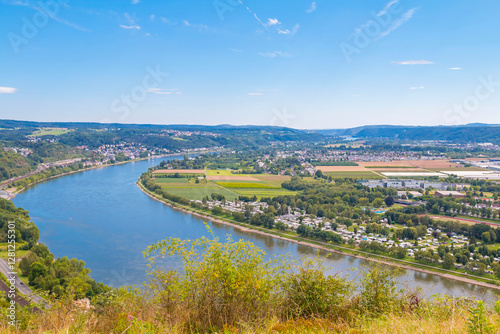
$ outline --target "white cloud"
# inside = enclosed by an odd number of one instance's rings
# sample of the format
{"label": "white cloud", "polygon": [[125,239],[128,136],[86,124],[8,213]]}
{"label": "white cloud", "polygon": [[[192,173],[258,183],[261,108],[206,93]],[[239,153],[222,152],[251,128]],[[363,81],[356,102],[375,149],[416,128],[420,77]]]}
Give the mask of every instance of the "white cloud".
{"label": "white cloud", "polygon": [[278,56],[285,57],[291,57],[291,54],[287,53],[288,52],[277,51],[274,51],[270,52],[264,52],[259,53],[260,56],[271,57],[269,58],[274,58]]}
{"label": "white cloud", "polygon": [[242,53],[243,51],[242,50],[230,48],[230,49],[227,50],[238,53]]}
{"label": "white cloud", "polygon": [[156,16],[153,14],[150,15],[150,20],[153,21],[154,21]]}
{"label": "white cloud", "polygon": [[176,25],[177,23],[178,22],[173,22],[168,19],[164,17],[160,17],[160,20],[164,23],[171,25]]}
{"label": "white cloud", "polygon": [[128,25],[121,25],[120,23],[120,27],[126,29],[135,29],[140,30],[141,28],[140,26],[136,25],[132,25],[126,26]]}
{"label": "white cloud", "polygon": [[17,88],[9,87],[0,87],[0,94],[12,94],[17,92]]}
{"label": "white cloud", "polygon": [[426,87],[422,86],[417,86],[419,87],[411,87],[408,89],[412,90],[416,90],[423,89]]}
{"label": "white cloud", "polygon": [[425,60],[410,60],[408,61],[403,61],[393,62],[391,63],[402,65],[419,65],[434,64],[434,62]]}
{"label": "white cloud", "polygon": [[316,9],[316,3],[314,0],[311,4],[310,8],[306,10],[306,13],[311,13],[315,11]]}
{"label": "white cloud", "polygon": [[175,95],[173,94],[179,95],[183,93],[178,90],[179,89],[169,89],[155,88],[151,88],[146,90],[148,93],[152,93],[162,95]]}
{"label": "white cloud", "polygon": [[269,18],[266,24],[266,26],[269,26],[278,25],[282,23],[276,18],[273,19]]}
{"label": "white cloud", "polygon": [[283,30],[278,28],[278,33],[280,34],[289,35],[293,35],[297,32],[301,25],[297,24],[292,28],[291,32],[289,29],[285,29]]}
{"label": "white cloud", "polygon": [[140,0],[131,0],[131,3],[135,5],[136,4],[140,3]]}
{"label": "white cloud", "polygon": [[206,25],[202,24],[193,24],[186,20],[183,20],[183,23],[185,26],[194,28],[200,31],[208,31],[212,30]]}
{"label": "white cloud", "polygon": [[375,40],[376,41],[387,36],[388,35],[398,28],[412,18],[417,8],[412,8],[401,16],[401,17],[394,21],[388,29],[380,34]]}
{"label": "white cloud", "polygon": [[462,68],[458,67],[454,67],[452,68],[448,68],[448,70],[462,70]]}
{"label": "white cloud", "polygon": [[252,93],[248,93],[248,95],[255,96],[265,95],[263,94],[265,93],[257,92],[250,92]]}

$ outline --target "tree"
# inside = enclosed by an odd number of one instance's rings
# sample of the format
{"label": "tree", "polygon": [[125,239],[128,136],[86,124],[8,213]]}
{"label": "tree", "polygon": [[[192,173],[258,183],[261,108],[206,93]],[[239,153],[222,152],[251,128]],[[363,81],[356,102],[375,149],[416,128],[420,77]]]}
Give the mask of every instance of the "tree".
{"label": "tree", "polygon": [[33,262],[30,266],[28,278],[30,284],[33,284],[33,280],[34,282],[38,277],[42,277],[46,275],[47,273],[47,269],[42,263],[38,262]]}
{"label": "tree", "polygon": [[394,205],[395,203],[395,199],[391,196],[387,196],[384,201],[387,206],[390,207]]}
{"label": "tree", "polygon": [[489,232],[483,232],[481,236],[482,240],[487,244],[489,244],[491,241],[491,236]]}
{"label": "tree", "polygon": [[382,206],[383,204],[383,200],[380,198],[375,198],[377,199],[373,200],[372,205],[373,207],[378,208]]}
{"label": "tree", "polygon": [[447,269],[451,269],[454,267],[456,258],[452,255],[448,253],[447,252],[444,256],[443,263],[443,268]]}

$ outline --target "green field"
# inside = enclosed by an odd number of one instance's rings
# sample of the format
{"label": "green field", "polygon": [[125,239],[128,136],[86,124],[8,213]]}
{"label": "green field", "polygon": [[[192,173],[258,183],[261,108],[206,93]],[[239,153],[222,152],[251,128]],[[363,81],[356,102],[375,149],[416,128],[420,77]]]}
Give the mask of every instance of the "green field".
{"label": "green field", "polygon": [[179,184],[189,184],[190,182],[190,178],[175,178],[171,177],[167,178],[166,177],[162,178],[156,177],[155,179],[157,183],[163,184],[168,183],[168,184],[172,183]]}
{"label": "green field", "polygon": [[180,196],[187,199],[192,200],[201,200],[206,196],[210,197],[212,193],[216,193],[224,196],[228,200],[235,200],[239,195],[235,193],[223,188],[217,187],[212,187],[208,186],[206,187],[198,186],[200,187],[179,188],[181,187],[173,188],[164,189],[170,194]]}
{"label": "green field", "polygon": [[38,137],[42,136],[51,135],[58,136],[69,132],[72,131],[64,128],[42,128],[34,132],[30,135],[28,136],[33,137]]}
{"label": "green field", "polygon": [[210,197],[213,192],[225,196],[229,200],[233,200],[238,197],[238,194],[225,188],[219,186],[212,182],[203,180],[199,183],[196,183],[193,179],[185,178],[157,178],[156,183],[160,185],[164,191],[170,194],[180,196],[190,200],[202,200],[206,196]]}
{"label": "green field", "polygon": [[252,197],[255,196],[259,199],[263,197],[274,197],[282,195],[282,196],[289,195],[294,195],[297,193],[286,189],[279,188],[279,189],[262,189],[240,188],[234,188],[236,189],[231,189],[240,195]]}
{"label": "green field", "polygon": [[[0,243],[0,258],[7,259],[8,257],[8,243],[6,242],[2,242],[4,243]],[[15,257],[18,259],[19,259],[27,255],[30,251],[26,250],[22,250],[16,249],[15,253]],[[20,246],[21,245],[17,245],[18,249]]]}
{"label": "green field", "polygon": [[211,176],[212,175],[235,175],[232,170],[207,170],[207,175]]}
{"label": "green field", "polygon": [[215,182],[219,185],[226,188],[244,188],[263,189],[281,189],[281,187],[279,187],[263,182],[243,182],[239,181],[241,182]]}
{"label": "green field", "polygon": [[[212,181],[200,180],[200,183],[196,183],[196,180],[192,178],[156,178],[156,183],[160,185],[167,193],[183,197],[190,200],[200,200],[206,196],[210,197],[212,193],[222,194],[228,200],[235,200],[239,195],[251,197],[255,196],[259,199],[263,197],[273,197],[283,195],[294,195],[296,192],[281,188],[281,183],[291,178],[287,176],[263,175],[250,175],[262,181],[248,181],[234,180]],[[218,175],[215,173],[219,172],[219,175],[234,175],[228,170],[208,170],[207,175]]]}
{"label": "green field", "polygon": [[361,171],[348,171],[344,172],[330,172],[324,173],[328,176],[332,176],[332,178],[345,178],[364,179],[382,179],[383,177],[376,173],[368,171],[369,172]]}

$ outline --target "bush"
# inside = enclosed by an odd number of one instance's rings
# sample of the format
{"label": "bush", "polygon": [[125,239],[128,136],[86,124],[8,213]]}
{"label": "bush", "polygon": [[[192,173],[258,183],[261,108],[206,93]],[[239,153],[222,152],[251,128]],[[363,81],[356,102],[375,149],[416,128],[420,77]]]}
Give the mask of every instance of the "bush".
{"label": "bush", "polygon": [[352,285],[344,280],[335,276],[324,276],[324,269],[321,264],[315,260],[306,259],[304,265],[298,268],[296,273],[289,275],[285,283],[285,291],[284,312],[287,317],[297,318],[320,317],[331,315],[340,309],[346,301],[347,296],[352,290]]}

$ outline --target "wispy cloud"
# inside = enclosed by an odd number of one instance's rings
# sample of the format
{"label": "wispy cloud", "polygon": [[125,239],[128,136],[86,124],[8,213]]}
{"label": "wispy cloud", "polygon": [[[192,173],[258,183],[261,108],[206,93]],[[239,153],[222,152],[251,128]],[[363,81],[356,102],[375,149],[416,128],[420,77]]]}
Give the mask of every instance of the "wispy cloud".
{"label": "wispy cloud", "polygon": [[160,95],[179,95],[183,93],[176,89],[169,89],[155,88],[151,88],[146,90],[148,93],[152,93]]}
{"label": "wispy cloud", "polygon": [[17,88],[9,87],[0,87],[0,94],[12,94],[17,92]]}
{"label": "wispy cloud", "polygon": [[177,23],[178,22],[173,22],[168,19],[164,17],[160,17],[160,20],[164,23],[171,25],[176,25]]}
{"label": "wispy cloud", "polygon": [[282,23],[276,18],[272,19],[273,18],[268,18],[268,20],[266,24],[264,25],[269,26],[278,25]]}
{"label": "wispy cloud", "polygon": [[136,4],[140,3],[140,0],[131,0],[131,3],[135,5]]}
{"label": "wispy cloud", "polygon": [[121,21],[126,21],[126,24],[119,24],[120,27],[124,29],[136,30],[140,30],[141,28],[137,23],[137,19],[133,16],[126,12],[123,15],[123,19],[118,20]]}
{"label": "wispy cloud", "polygon": [[411,87],[408,89],[413,90],[418,90],[426,88],[423,86],[417,86],[415,87]]}
{"label": "wispy cloud", "polygon": [[270,52],[262,52],[258,54],[261,56],[263,56],[273,58],[280,56],[283,57],[291,57],[292,55],[286,52],[278,51],[274,51]]}
{"label": "wispy cloud", "polygon": [[376,41],[387,36],[391,33],[397,29],[402,25],[411,19],[415,13],[417,8],[412,8],[406,12],[400,17],[392,23],[390,27],[385,31],[380,34],[375,40]]}
{"label": "wispy cloud", "polygon": [[259,96],[264,95],[264,93],[258,92],[252,92],[248,93],[248,95],[253,96]]}
{"label": "wispy cloud", "polygon": [[237,53],[242,53],[243,51],[242,50],[230,48],[230,49],[227,50]]}
{"label": "wispy cloud", "polygon": [[128,25],[130,26],[120,24],[120,27],[126,29],[133,29],[140,30],[141,28],[140,26],[136,25]]}
{"label": "wispy cloud", "polygon": [[278,33],[280,34],[289,35],[293,35],[297,32],[301,25],[297,24],[291,29],[293,30],[286,29],[282,29],[278,28]]}
{"label": "wispy cloud", "polygon": [[434,64],[434,62],[426,60],[410,60],[408,61],[401,61],[393,62],[391,63],[402,65],[421,65]]}
{"label": "wispy cloud", "polygon": [[306,10],[306,13],[311,13],[315,11],[317,7],[316,8],[316,3],[314,0],[311,4],[310,8]]}
{"label": "wispy cloud", "polygon": [[154,21],[156,17],[155,14],[151,14],[150,16],[150,20],[153,21]]}
{"label": "wispy cloud", "polygon": [[453,68],[448,68],[448,70],[462,70],[462,68],[458,67],[451,67]]}
{"label": "wispy cloud", "polygon": [[[40,4],[44,5],[42,2],[38,2],[38,5],[32,4],[27,0],[25,1],[19,0],[15,0],[11,1],[1,1],[8,5],[28,7],[41,13],[48,16],[54,20],[60,23],[68,26],[80,31],[89,32],[91,31],[79,25],[75,24],[63,19],[56,15],[52,12],[40,7]],[[58,4],[58,6],[70,7],[64,4]]]}
{"label": "wispy cloud", "polygon": [[191,23],[187,20],[183,20],[183,22],[184,26],[193,28],[201,32],[209,32],[207,31],[215,32],[215,30],[210,28],[206,25],[202,24],[195,24]]}

